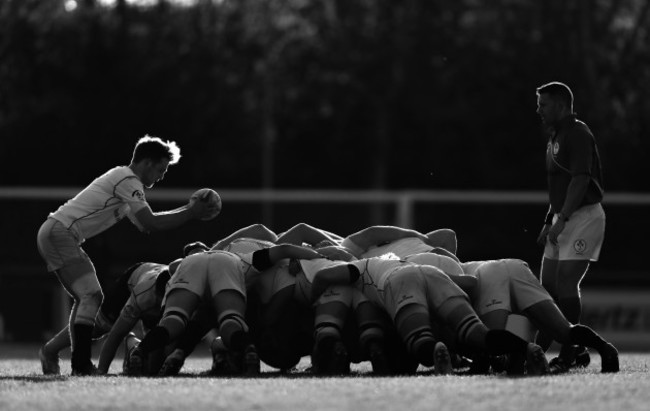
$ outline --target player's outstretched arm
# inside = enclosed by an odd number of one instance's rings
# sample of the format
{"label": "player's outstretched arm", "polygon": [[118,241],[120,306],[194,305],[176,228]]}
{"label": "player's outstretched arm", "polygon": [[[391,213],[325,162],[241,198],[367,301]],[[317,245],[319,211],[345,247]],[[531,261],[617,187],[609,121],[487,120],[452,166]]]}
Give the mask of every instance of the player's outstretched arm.
{"label": "player's outstretched arm", "polygon": [[285,258],[295,259],[310,260],[318,258],[324,258],[326,257],[312,248],[288,244],[279,244],[268,249],[270,261],[274,264]]}
{"label": "player's outstretched arm", "polygon": [[[107,373],[118,349],[122,341],[134,327],[139,319],[131,316],[125,316],[122,312],[108,334],[101,349],[99,359],[98,368],[101,374],[106,374]],[[130,299],[126,306],[129,306]]]}
{"label": "player's outstretched arm", "polygon": [[135,213],[135,218],[142,231],[149,232],[161,231],[175,228],[184,224],[193,219],[202,219],[213,214],[216,210],[216,206],[203,201],[196,201],[191,204],[187,204],[181,207],[171,210],[154,213],[148,205],[142,208]]}

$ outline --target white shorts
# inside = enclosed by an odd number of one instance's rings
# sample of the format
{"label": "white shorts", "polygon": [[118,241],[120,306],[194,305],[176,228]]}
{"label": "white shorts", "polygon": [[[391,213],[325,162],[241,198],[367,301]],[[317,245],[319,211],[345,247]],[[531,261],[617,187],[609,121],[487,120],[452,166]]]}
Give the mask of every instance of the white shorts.
{"label": "white shorts", "polygon": [[191,255],[183,259],[174,275],[170,280],[166,295],[175,289],[184,289],[190,291],[202,298],[214,297],[219,292],[225,290],[236,290],[246,297],[245,277],[242,268],[241,258],[231,253],[215,251]]}
{"label": "white shorts", "polygon": [[[558,237],[558,245],[556,246],[547,241],[544,251],[544,258],[555,260],[582,260],[597,261],[604,240],[605,222],[605,214],[601,204],[595,204],[582,207],[574,212],[566,223],[565,227]],[[557,214],[552,221],[555,222],[557,218]]]}
{"label": "white shorts", "polygon": [[485,262],[475,271],[478,282],[476,297],[473,302],[474,307],[479,316],[498,310],[505,310],[512,313],[518,313],[539,302],[547,300],[552,301],[551,297],[530,270],[524,261],[515,259],[505,259]]}
{"label": "white shorts", "polygon": [[467,300],[467,296],[449,277],[436,267],[430,266],[407,265],[391,273],[385,283],[383,305],[390,316],[394,319],[397,312],[409,304],[418,304],[427,307],[430,313],[436,313],[446,301],[455,297],[461,297]]}
{"label": "white shorts", "polygon": [[87,271],[94,272],[94,268],[88,256],[80,246],[80,242],[76,235],[71,231],[65,228],[62,223],[53,218],[48,218],[41,226],[38,232],[37,239],[37,245],[39,253],[46,262],[48,271],[52,272],[68,266],[82,264],[87,266]]}

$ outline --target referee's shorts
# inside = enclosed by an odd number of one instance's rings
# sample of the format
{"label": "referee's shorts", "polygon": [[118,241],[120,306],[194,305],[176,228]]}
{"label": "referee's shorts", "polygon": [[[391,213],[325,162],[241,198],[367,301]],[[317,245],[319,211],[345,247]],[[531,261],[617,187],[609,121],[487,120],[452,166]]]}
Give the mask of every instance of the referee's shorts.
{"label": "referee's shorts", "polygon": [[[558,245],[553,245],[547,241],[544,252],[544,258],[556,260],[582,260],[597,261],[599,257],[600,252],[604,239],[605,223],[606,219],[602,204],[598,203],[581,207],[572,214],[566,224],[564,229],[558,237]],[[557,213],[553,219],[554,224],[557,219]]]}

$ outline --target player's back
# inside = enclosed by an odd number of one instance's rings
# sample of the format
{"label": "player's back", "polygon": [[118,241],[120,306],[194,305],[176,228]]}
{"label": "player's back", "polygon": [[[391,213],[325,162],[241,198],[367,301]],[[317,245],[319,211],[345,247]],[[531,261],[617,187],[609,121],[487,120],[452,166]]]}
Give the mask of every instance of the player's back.
{"label": "player's back", "polygon": [[433,249],[433,247],[425,243],[421,238],[415,237],[407,237],[384,244],[373,247],[365,251],[361,256],[363,258],[379,257],[388,253],[392,253],[402,258],[412,254],[423,253],[427,252]]}
{"label": "player's back", "polygon": [[74,232],[81,241],[99,234],[119,221],[131,211],[131,204],[140,204],[144,203],[143,185],[138,178],[129,167],[121,166],[112,169],[96,179],[74,197],[62,205],[54,212],[49,215],[59,221]]}

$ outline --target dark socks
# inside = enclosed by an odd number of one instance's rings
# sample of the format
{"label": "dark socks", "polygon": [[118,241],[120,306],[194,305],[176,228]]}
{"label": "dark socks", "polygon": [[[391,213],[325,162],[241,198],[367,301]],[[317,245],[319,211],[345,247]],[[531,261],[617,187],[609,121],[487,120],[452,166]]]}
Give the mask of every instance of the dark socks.
{"label": "dark socks", "polygon": [[[576,296],[577,297],[565,297],[558,299],[558,306],[568,321],[573,324],[577,324],[580,322],[581,312],[581,302],[580,298]],[[561,348],[559,357],[573,361],[576,351],[576,347],[565,343]]]}
{"label": "dark socks", "polygon": [[608,343],[600,337],[595,331],[588,327],[583,325],[578,324],[573,326],[570,331],[570,338],[573,344],[586,346],[594,348],[600,352],[603,347]]}
{"label": "dark socks", "polygon": [[86,368],[91,362],[91,350],[93,326],[82,324],[73,324],[74,332],[73,331],[74,341],[72,342],[71,363],[73,368]]}
{"label": "dark socks", "polygon": [[581,311],[581,301],[579,297],[565,297],[558,299],[557,304],[567,320],[572,324],[576,324],[580,323]]}

